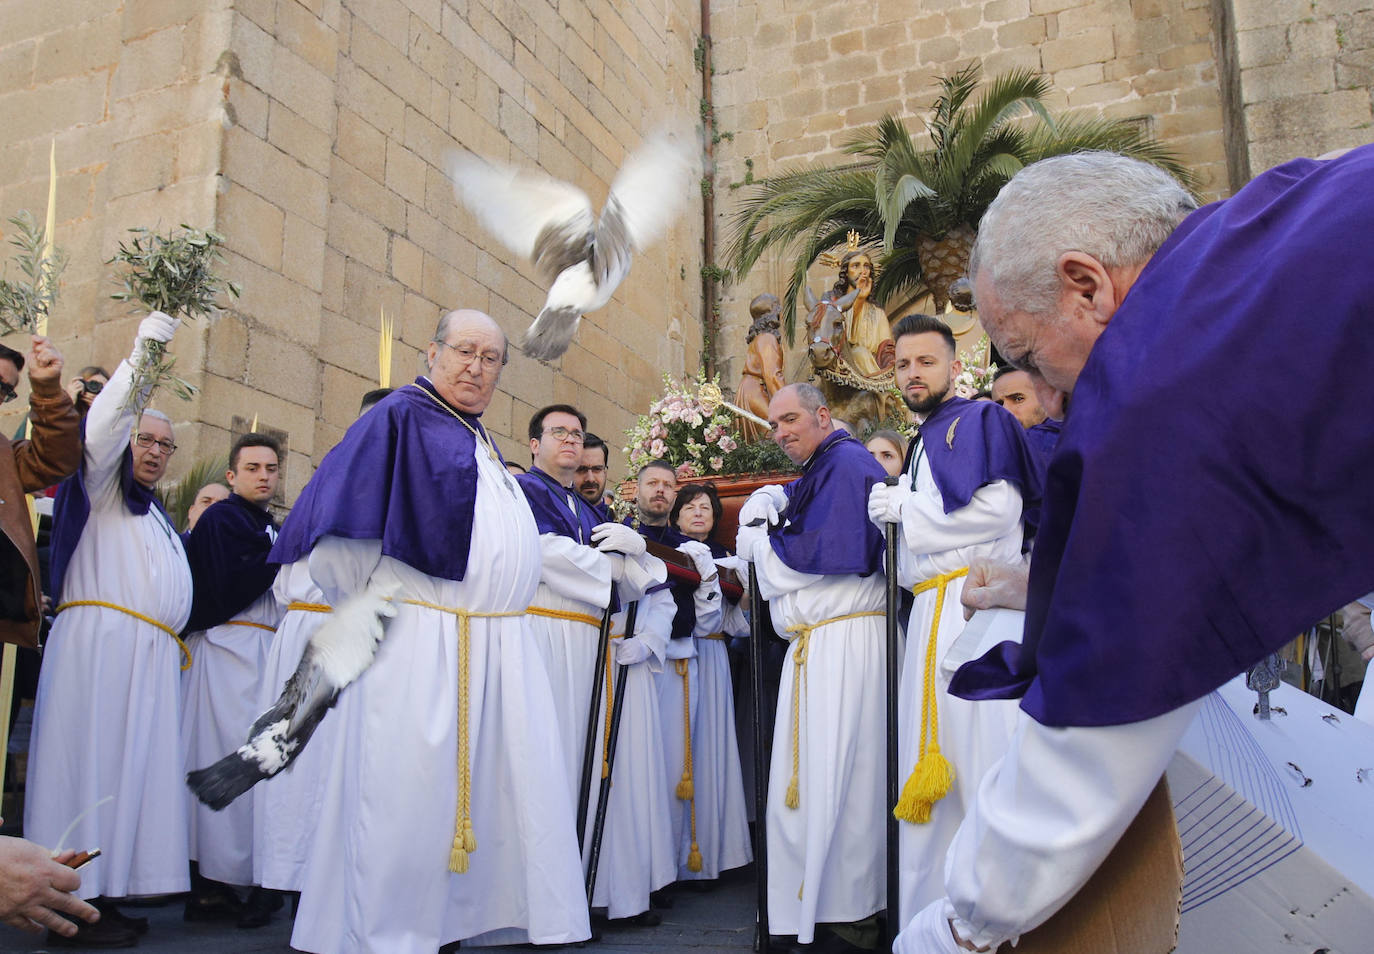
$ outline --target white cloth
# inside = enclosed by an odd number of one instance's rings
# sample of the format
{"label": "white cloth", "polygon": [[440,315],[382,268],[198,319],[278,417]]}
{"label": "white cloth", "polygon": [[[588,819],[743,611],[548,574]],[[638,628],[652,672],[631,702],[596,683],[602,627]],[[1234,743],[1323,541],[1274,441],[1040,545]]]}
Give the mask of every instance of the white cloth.
{"label": "white cloth", "polygon": [[[701,871],[695,873],[687,867],[692,841],[690,818],[679,846],[679,880],[715,879],[725,871],[744,865],[753,859],[736,729],[734,699],[727,639],[700,637],[696,639],[696,679],[691,688],[693,696],[692,755],[696,840],[702,863]],[[748,636],[748,624],[737,605],[729,605],[720,629],[725,636]]]}
{"label": "white cloth", "polygon": [[477,613],[519,613],[515,616],[470,617],[469,714],[471,813],[477,846],[465,875],[448,872],[458,788],[459,617],[447,611],[402,603],[370,668],[342,694],[329,718],[339,721],[320,810],[302,879],[302,898],[291,943],[297,949],[324,954],[430,954],[443,943],[493,932],[515,939],[550,944],[585,940],[590,934],[572,817],[574,796],[557,766],[565,764],[560,737],[548,731],[555,718],[548,678],[524,615],[539,582],[539,540],[533,516],[510,475],[479,446],[474,451],[478,474],[470,562],[462,582],[427,576],[390,557],[380,557],[380,542],[323,538],[309,556],[310,573],[333,605],[368,582],[347,570],[350,565],[372,566],[370,581],[382,587],[399,586],[399,597]]}
{"label": "white cloth", "polygon": [[[934,588],[916,595],[906,626],[907,641],[900,674],[898,712],[899,737],[898,792],[918,762],[928,641],[938,601],[942,604],[936,642],[936,696],[939,747],[954,771],[950,791],[932,807],[930,820],[922,824],[900,822],[901,919],[905,922],[930,903],[944,896],[944,861],[950,842],[971,805],[980,779],[1006,753],[1019,706],[1013,699],[974,703],[946,694],[951,674],[940,665],[965,626],[960,600],[965,577],[948,580],[942,602]],[[1012,565],[1021,562],[1021,498],[1016,486],[1000,480],[978,488],[968,504],[947,514],[929,465],[918,467],[912,492],[902,505],[898,552],[898,580],[904,588],[968,566],[976,558]]]}
{"label": "white cloth", "polygon": [[[330,713],[318,725],[304,749],[297,754],[289,769],[253,787],[253,882],[270,889],[300,891],[303,866],[316,827],[325,784],[325,777],[340,722]],[[260,714],[276,702],[316,630],[329,618],[329,613],[299,609],[286,609],[263,664],[256,708]],[[274,593],[283,609],[293,602],[327,607],[323,593],[310,576],[307,559],[282,567],[274,584]]]}
{"label": "white cloth", "polygon": [[[259,700],[266,659],[282,611],[271,588],[229,622],[187,637],[187,645],[196,663],[182,675],[181,745],[186,772],[210,766],[242,745],[254,720],[264,711]],[[254,841],[253,797],[242,796],[220,811],[210,809],[186,790],[190,812],[190,859],[198,863],[200,873],[207,878],[235,885],[255,885],[252,850]]]}
{"label": "white cloth", "polygon": [[[625,695],[612,772],[612,781],[591,906],[606,909],[608,918],[632,917],[650,909],[650,894],[675,880],[677,868],[676,856],[666,820],[673,794],[663,774],[660,747],[662,736],[655,676],[663,667],[664,652],[675,606],[670,593],[663,588],[641,598],[634,635],[653,651],[646,660],[625,669]],[[614,685],[603,688],[602,732],[598,734],[594,765],[602,765],[605,718],[614,694]],[[592,825],[599,801],[600,770],[595,770],[588,814],[586,846],[590,850]],[[613,632],[623,634],[626,610],[622,609],[613,619]]]}
{"label": "white cloth", "polygon": [[[77,606],[59,613],[47,643],[38,688],[27,785],[25,832],[29,839],[54,848],[68,824],[107,795],[114,799],[87,814],[68,837],[64,847],[102,848],[102,857],[82,870],[81,897],[114,897],[187,891],[187,800],[178,734],[181,653],[174,639],[161,629],[113,609]],[[130,393],[132,368],[125,361],[93,403],[87,418],[83,478],[91,503],[91,513],[68,565],[60,600],[100,600],[138,611],[180,632],[191,608],[192,584],[184,550],[172,526],[155,506],[140,517],[128,511],[118,485],[122,456],[129,440],[134,415],[122,409]]]}
{"label": "white cloth", "polygon": [[[1079,890],[1106,857],[1152,791],[1203,701],[1199,700],[1145,722],[1103,727],[1054,728],[1043,726],[1020,711],[1008,755],[980,782],[974,807],[951,844],[945,868],[949,907],[943,908],[961,937],[981,948],[994,949],[1041,924]],[[920,924],[903,929],[894,946],[894,954],[925,954],[932,949],[922,940]]]}
{"label": "white cloth", "polygon": [[784,800],[793,766],[792,700],[797,671],[794,647],[789,649],[781,676],[766,808],[770,931],[797,935],[800,943],[811,943],[817,922],[851,922],[865,918],[885,907],[885,712],[881,688],[885,679],[884,586],[882,574],[825,576],[797,572],[786,566],[770,548],[761,547],[754,553],[761,595],[769,601],[775,628],[782,635],[790,625],[809,624],[864,611],[880,614],[824,625],[812,632],[801,690],[799,733],[799,808],[787,809]]}

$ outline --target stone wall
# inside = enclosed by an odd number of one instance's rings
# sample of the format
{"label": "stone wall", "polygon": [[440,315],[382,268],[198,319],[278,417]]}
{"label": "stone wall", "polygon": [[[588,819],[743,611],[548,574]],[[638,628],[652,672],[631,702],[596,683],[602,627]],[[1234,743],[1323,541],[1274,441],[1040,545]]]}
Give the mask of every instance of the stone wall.
{"label": "stone wall", "polygon": [[[181,423],[179,465],[225,447],[236,414],[289,432],[288,497],[294,497],[316,462],[355,417],[359,396],[376,384],[380,310],[397,321],[392,384],[409,381],[442,310],[462,306],[486,310],[517,340],[545,297],[528,263],[517,262],[458,205],[443,171],[445,153],[460,147],[502,162],[545,168],[583,188],[599,207],[619,165],[647,131],[674,115],[695,118],[700,80],[692,61],[699,7],[685,0],[636,3],[493,0],[169,0],[157,3],[80,0],[82,11],[55,25],[32,3],[0,7],[0,114],[10,137],[0,157],[0,210],[43,210],[49,141],[56,134],[60,179],[58,238],[73,260],[52,327],[72,370],[91,361],[112,365],[128,350],[137,323],[106,297],[112,289],[105,260],[128,225],[214,227],[228,239],[226,272],[244,292],[216,322],[180,332],[175,347],[181,372],[202,390],[190,405],[164,396],[158,403]],[[642,256],[610,305],[586,319],[571,350],[553,369],[514,353],[486,419],[508,457],[526,462],[524,430],[533,408],[556,400],[577,404],[612,445],[658,390],[660,372],[695,368],[700,358],[700,202],[695,199],[666,239]]]}

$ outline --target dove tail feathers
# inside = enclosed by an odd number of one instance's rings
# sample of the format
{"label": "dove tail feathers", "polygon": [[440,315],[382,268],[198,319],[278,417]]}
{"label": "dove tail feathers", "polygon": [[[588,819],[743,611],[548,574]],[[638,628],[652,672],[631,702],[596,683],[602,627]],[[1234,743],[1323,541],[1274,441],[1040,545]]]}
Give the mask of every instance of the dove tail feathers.
{"label": "dove tail feathers", "polygon": [[211,766],[188,773],[187,784],[200,801],[215,811],[221,811],[237,798],[251,789],[255,784],[268,776],[261,771],[256,764],[243,758],[239,753],[235,751]]}
{"label": "dove tail feathers", "polygon": [[544,308],[527,331],[520,347],[524,353],[539,360],[550,361],[562,356],[568,348],[580,322],[582,315],[576,308]]}

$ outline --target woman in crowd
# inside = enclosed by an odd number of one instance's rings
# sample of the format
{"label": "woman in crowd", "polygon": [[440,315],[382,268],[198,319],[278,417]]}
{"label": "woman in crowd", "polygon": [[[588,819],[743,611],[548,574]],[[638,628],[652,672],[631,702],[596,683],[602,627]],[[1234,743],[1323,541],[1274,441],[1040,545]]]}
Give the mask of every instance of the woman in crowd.
{"label": "woman in crowd", "polygon": [[871,435],[865,446],[890,476],[896,476],[901,473],[906,444],[905,440],[895,431],[881,428]]}
{"label": "woman in crowd", "polygon": [[[722,631],[696,640],[698,678],[692,688],[688,771],[669,778],[689,816],[680,848],[679,879],[686,880],[716,879],[721,872],[747,864],[752,858],[737,738],[727,639],[748,634],[748,624],[738,605],[727,604]],[[680,488],[669,518],[671,525],[690,538],[707,544],[716,558],[730,556],[729,550],[709,538],[723,511],[713,486],[701,484],[688,484]],[[674,714],[664,713],[666,725]]]}

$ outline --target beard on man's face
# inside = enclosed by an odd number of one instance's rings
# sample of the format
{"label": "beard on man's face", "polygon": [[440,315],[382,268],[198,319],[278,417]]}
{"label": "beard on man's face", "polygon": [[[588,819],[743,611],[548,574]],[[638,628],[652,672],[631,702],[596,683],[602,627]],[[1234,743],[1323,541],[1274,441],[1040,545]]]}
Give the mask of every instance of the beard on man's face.
{"label": "beard on man's face", "polygon": [[947,382],[940,390],[935,390],[932,386],[927,392],[924,398],[914,400],[903,394],[903,401],[912,412],[923,415],[931,412],[941,404],[949,393],[950,386]]}

